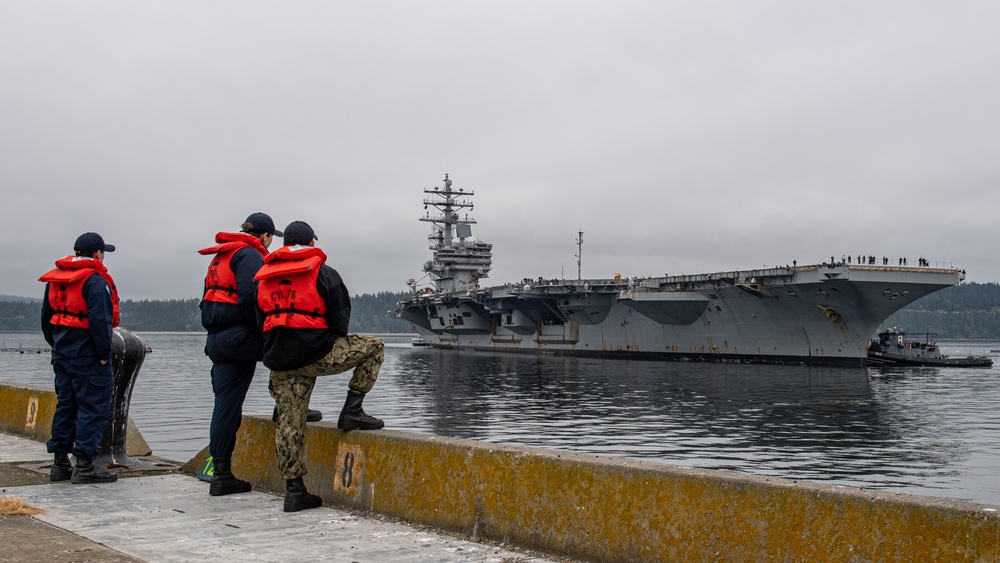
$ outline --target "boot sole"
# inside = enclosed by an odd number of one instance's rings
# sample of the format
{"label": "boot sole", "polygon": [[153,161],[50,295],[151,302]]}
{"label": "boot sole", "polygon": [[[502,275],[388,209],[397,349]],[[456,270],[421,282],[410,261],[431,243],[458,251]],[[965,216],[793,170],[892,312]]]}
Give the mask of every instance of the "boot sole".
{"label": "boot sole", "polygon": [[384,424],[376,425],[342,425],[338,424],[338,429],[345,431],[358,430],[379,430],[384,428]]}
{"label": "boot sole", "polygon": [[296,512],[309,509],[313,509],[322,507],[322,500],[320,499],[318,503],[313,502],[307,504],[303,506],[290,506],[287,504],[284,505],[283,510],[285,512]]}
{"label": "boot sole", "polygon": [[117,476],[112,478],[81,478],[73,477],[70,479],[72,484],[97,484],[112,483],[118,480]]}
{"label": "boot sole", "polygon": [[214,489],[210,488],[209,492],[210,496],[224,496],[232,494],[240,494],[244,493],[251,492],[252,488],[248,486],[244,488],[231,489],[227,488],[223,489]]}
{"label": "boot sole", "polygon": [[240,494],[244,493],[251,492],[252,488],[245,488],[247,489],[231,490],[210,490],[209,492],[210,496],[224,496],[234,494]]}

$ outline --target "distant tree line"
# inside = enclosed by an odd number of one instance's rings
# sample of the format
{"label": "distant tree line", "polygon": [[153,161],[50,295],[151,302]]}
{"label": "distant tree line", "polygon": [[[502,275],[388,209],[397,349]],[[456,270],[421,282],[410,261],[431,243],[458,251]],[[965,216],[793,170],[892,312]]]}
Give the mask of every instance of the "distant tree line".
{"label": "distant tree line", "polygon": [[[120,303],[122,327],[134,331],[156,331],[169,332],[202,331],[199,303],[199,298],[169,300],[124,300]],[[397,300],[408,293],[381,292],[375,295],[367,294],[352,297],[352,312],[350,330],[355,333],[399,333],[412,332],[410,324],[395,318],[387,318],[387,313],[393,310]],[[36,298],[22,298],[14,296],[1,296],[0,301],[0,331],[40,331],[41,300]]]}
{"label": "distant tree line", "polygon": [[[888,327],[899,326],[910,332],[934,332],[941,338],[966,339],[1000,339],[1000,283],[966,283],[939,291],[923,298],[891,316],[883,324]],[[121,302],[122,326],[135,331],[201,331],[199,299],[126,301]],[[398,300],[409,293],[380,292],[376,294],[363,294],[352,297],[352,314],[350,331],[358,333],[404,333],[414,331],[409,324],[389,315]],[[12,296],[0,296],[0,331],[40,331],[40,300],[36,298],[23,298]]]}
{"label": "distant tree line", "polygon": [[204,330],[201,324],[201,315],[199,305],[200,299],[186,299],[182,300],[125,300],[120,303],[121,313],[121,326],[132,331],[147,331],[168,332],[199,331]]}
{"label": "distant tree line", "polygon": [[922,332],[936,333],[939,338],[968,339],[1000,339],[1000,284],[993,282],[982,284],[970,282],[944,289],[924,297],[889,317],[882,325],[889,327],[900,327],[911,333]]}
{"label": "distant tree line", "polygon": [[413,327],[407,322],[392,316],[397,301],[410,293],[380,292],[376,294],[366,294],[353,296],[351,301],[352,309],[350,328],[351,332],[372,334],[387,333],[414,333]]}
{"label": "distant tree line", "polygon": [[0,300],[0,330],[7,331],[40,331],[40,315],[41,305],[39,300],[30,301],[11,296],[4,296],[4,300]]}

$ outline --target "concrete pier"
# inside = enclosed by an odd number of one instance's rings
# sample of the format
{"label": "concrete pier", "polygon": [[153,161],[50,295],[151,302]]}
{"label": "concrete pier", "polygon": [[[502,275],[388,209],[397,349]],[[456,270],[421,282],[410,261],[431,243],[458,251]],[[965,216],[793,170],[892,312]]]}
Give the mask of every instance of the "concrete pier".
{"label": "concrete pier", "polygon": [[[581,560],[620,562],[649,561],[1000,561],[1000,507],[736,473],[445,438],[387,430],[372,432],[341,432],[331,423],[310,423],[307,433],[307,486],[333,504],[395,516],[478,537]],[[258,487],[275,489],[280,486],[273,450],[274,424],[266,417],[246,417],[233,464]],[[204,457],[203,451],[186,469],[192,472]]]}
{"label": "concrete pier", "polygon": [[[862,489],[529,448],[505,446],[388,430],[343,432],[323,421],[307,427],[306,485],[330,505],[377,517],[386,516],[450,531],[462,537],[490,541],[575,560],[620,562],[645,561],[1000,561],[1000,507]],[[268,417],[245,417],[233,463],[240,477],[251,480],[256,490],[281,491],[284,485],[277,472],[274,450],[274,425]],[[186,464],[183,470],[193,474],[205,460],[204,451]],[[294,516],[314,522],[319,518],[307,510]],[[0,403],[14,399],[0,385]],[[258,518],[272,518],[278,509],[263,510]],[[25,407],[6,402],[15,412]]]}
{"label": "concrete pier", "polygon": [[372,514],[329,507],[288,514],[282,512],[282,496],[258,492],[211,498],[206,483],[175,471],[126,473],[116,483],[96,485],[73,485],[68,482],[49,483],[46,466],[37,471],[40,460],[49,459],[44,444],[0,432],[0,497],[17,498],[45,511],[33,516],[0,516],[0,560],[32,562],[193,562],[216,561],[308,562],[323,560],[380,563],[441,562],[542,563],[560,561],[500,546],[451,535],[419,525],[403,523]]}

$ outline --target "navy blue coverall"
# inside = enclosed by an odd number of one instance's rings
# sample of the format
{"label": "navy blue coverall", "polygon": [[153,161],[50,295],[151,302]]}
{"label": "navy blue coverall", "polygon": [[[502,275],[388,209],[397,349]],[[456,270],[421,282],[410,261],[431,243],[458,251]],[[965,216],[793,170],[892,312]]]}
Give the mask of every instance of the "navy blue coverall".
{"label": "navy blue coverall", "polygon": [[113,309],[110,286],[102,277],[95,273],[84,282],[82,292],[87,304],[89,328],[77,328],[51,324],[53,312],[49,302],[49,284],[46,284],[41,317],[44,338],[52,347],[52,363],[55,376],[54,385],[58,401],[52,422],[51,438],[47,443],[47,452],[72,454],[93,461],[96,457],[101,440],[110,415],[113,388],[112,347],[113,330],[112,325]]}
{"label": "navy blue coverall", "polygon": [[263,264],[263,258],[257,250],[247,247],[236,251],[231,258],[230,266],[236,278],[238,294],[238,303],[234,304],[205,301],[201,303],[202,323],[208,332],[205,352],[213,363],[211,379],[215,400],[210,429],[210,454],[215,458],[229,459],[235,447],[237,432],[241,424],[243,404],[256,369],[256,363],[262,359],[263,349],[263,337],[256,318],[256,293],[257,283],[253,278]]}

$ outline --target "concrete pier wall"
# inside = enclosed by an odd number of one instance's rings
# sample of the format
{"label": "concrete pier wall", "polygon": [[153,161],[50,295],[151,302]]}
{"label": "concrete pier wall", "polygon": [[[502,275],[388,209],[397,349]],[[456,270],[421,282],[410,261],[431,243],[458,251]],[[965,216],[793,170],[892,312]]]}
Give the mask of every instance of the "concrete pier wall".
{"label": "concrete pier wall", "polygon": [[[387,430],[372,432],[341,432],[333,423],[310,423],[307,435],[307,487],[331,503],[389,515],[544,552],[588,560],[613,562],[656,561],[752,560],[833,561],[1000,561],[1000,517],[998,507],[735,473],[477,442]],[[284,484],[277,472],[273,444],[274,424],[265,417],[245,417],[233,463],[235,473],[260,487],[282,492]],[[189,463],[188,471],[196,470],[206,455],[204,451]]]}
{"label": "concrete pier wall", "polygon": [[[38,441],[47,441],[51,435],[51,424],[57,402],[56,395],[52,389],[18,385],[7,383],[0,383],[0,431],[29,438]],[[152,454],[151,449],[130,417],[127,422],[126,435],[126,453],[133,456],[143,456]]]}
{"label": "concrete pier wall", "polygon": [[[329,503],[393,516],[474,536],[583,560],[616,562],[653,561],[743,561],[747,560],[834,561],[1000,561],[1000,507],[734,473],[452,439],[389,430],[341,432],[330,422],[310,423],[307,433],[306,484]],[[233,462],[234,472],[258,488],[281,492],[285,486],[277,471],[274,450],[274,426],[269,417],[245,416]],[[207,454],[203,451],[184,466],[188,472],[197,471]],[[0,397],[7,413],[11,395],[0,384]],[[23,404],[16,418],[23,424]]]}

